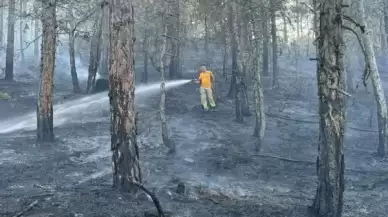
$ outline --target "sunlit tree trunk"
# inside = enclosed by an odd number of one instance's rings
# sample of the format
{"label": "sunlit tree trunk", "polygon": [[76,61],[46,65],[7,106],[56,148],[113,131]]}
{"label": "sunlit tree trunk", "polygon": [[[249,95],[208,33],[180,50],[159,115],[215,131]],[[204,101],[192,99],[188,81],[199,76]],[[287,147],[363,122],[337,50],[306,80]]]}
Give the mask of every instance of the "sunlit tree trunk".
{"label": "sunlit tree trunk", "polygon": [[141,172],[139,162],[139,150],[136,138],[136,127],[135,94],[134,55],[134,13],[132,1],[109,0],[111,33],[110,38],[111,49],[110,51],[109,84],[109,92],[111,116],[111,144],[113,167],[113,183],[115,187],[124,190],[132,190],[134,186],[130,183],[136,182],[141,183]]}
{"label": "sunlit tree trunk", "polygon": [[14,38],[15,32],[14,34],[15,28],[15,19],[16,0],[9,0],[8,13],[8,20],[7,39],[6,60],[5,76],[5,80],[11,81],[14,77],[14,70],[13,72],[14,66]]}
{"label": "sunlit tree trunk", "polygon": [[337,19],[342,13],[342,0],[325,0],[320,7],[320,19],[318,47],[319,55],[317,64],[319,68],[317,82],[318,80],[319,111],[320,121],[319,120],[320,138],[318,148],[317,166],[318,178],[318,185],[313,207],[317,215],[321,217],[341,217],[343,208],[344,178],[344,149],[343,151],[346,117],[346,113],[345,109],[346,97],[343,93],[345,86],[344,64],[343,60],[344,56],[344,47],[342,23],[342,19]]}
{"label": "sunlit tree trunk", "polygon": [[52,104],[54,84],[53,80],[54,78],[55,59],[56,51],[56,31],[57,27],[56,22],[56,0],[47,0],[43,3],[44,9],[42,21],[43,27],[43,37],[41,51],[41,75],[40,84],[37,107],[37,141],[54,141],[53,123],[53,104]]}

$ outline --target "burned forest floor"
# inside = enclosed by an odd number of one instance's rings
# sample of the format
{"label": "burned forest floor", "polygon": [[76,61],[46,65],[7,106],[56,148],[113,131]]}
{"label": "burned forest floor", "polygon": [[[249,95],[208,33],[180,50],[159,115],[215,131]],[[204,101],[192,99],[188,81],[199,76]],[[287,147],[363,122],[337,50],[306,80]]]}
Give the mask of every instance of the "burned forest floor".
{"label": "burned forest floor", "polygon": [[[318,136],[315,66],[313,62],[300,61],[298,68],[292,68],[292,60],[283,58],[278,88],[269,88],[269,78],[264,78],[266,117],[267,125],[265,138],[260,152],[255,152],[253,132],[255,116],[244,117],[244,124],[235,123],[233,101],[226,98],[230,81],[225,82],[218,73],[216,91],[218,111],[203,113],[200,108],[198,87],[192,83],[168,90],[166,108],[171,138],[177,146],[177,153],[170,155],[161,141],[158,113],[159,95],[146,96],[138,95],[137,107],[139,111],[138,140],[144,185],[155,193],[168,216],[201,217],[308,217],[308,207],[312,202],[316,189],[316,160]],[[35,131],[22,131],[0,134],[0,216],[15,216],[22,211],[24,216],[37,217],[53,216],[58,217],[91,217],[128,216],[132,217],[155,216],[156,210],[151,200],[142,193],[131,195],[118,192],[111,187],[111,162],[108,103],[87,108],[87,114],[72,114],[66,123],[55,128],[56,142],[39,144],[35,140]],[[360,86],[348,101],[348,116],[345,140],[346,184],[344,207],[344,216],[361,217],[384,217],[388,211],[388,160],[377,157],[376,152],[378,140],[375,102],[372,94]],[[36,81],[29,83],[2,83],[0,92],[10,92],[11,99],[0,100],[0,129],[2,121],[13,117],[22,117],[29,112],[35,113],[36,101]],[[58,101],[69,100],[62,97],[71,93],[71,83],[57,86]],[[384,88],[388,86],[388,66],[380,64]],[[195,76],[187,73],[187,79]],[[354,70],[357,75],[362,72]]]}

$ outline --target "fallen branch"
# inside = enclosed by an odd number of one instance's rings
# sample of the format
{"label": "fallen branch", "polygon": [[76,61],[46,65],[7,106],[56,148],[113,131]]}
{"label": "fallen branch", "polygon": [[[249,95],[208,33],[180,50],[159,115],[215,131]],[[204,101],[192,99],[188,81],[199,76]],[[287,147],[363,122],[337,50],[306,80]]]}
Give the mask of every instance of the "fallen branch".
{"label": "fallen branch", "polygon": [[126,179],[132,184],[136,186],[146,193],[149,197],[150,196],[155,205],[158,212],[158,216],[161,217],[165,217],[164,213],[159,201],[155,195],[146,188],[140,183],[132,180],[129,178]]}
{"label": "fallen branch", "polygon": [[25,209],[13,216],[14,217],[19,217],[23,216],[23,215],[34,207],[38,204],[38,200],[36,200],[34,201],[28,205]]}
{"label": "fallen branch", "polygon": [[267,158],[272,158],[288,162],[297,163],[315,164],[317,163],[313,161],[311,161],[299,160],[287,158],[282,157],[278,156],[269,155],[263,154],[257,154],[259,155],[255,155],[255,156]]}

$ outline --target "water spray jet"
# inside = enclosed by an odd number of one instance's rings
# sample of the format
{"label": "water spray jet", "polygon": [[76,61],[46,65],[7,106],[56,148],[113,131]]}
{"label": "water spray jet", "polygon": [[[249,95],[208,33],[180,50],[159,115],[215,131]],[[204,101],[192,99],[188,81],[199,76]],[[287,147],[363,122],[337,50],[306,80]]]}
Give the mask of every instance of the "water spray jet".
{"label": "water spray jet", "polygon": [[[101,106],[108,107],[109,103],[108,92],[104,91],[99,93],[57,104],[53,105],[54,113],[54,127],[62,125],[72,120],[80,120],[80,116],[82,116],[82,112],[93,113],[93,110],[101,111]],[[1,121],[0,128],[0,134],[5,134],[15,132],[17,131],[34,130],[36,129],[36,112],[31,112],[26,115]],[[135,96],[142,96],[142,98],[148,97],[157,93],[160,91],[161,82],[158,82],[150,84],[144,85],[140,85],[135,88]],[[166,90],[184,85],[189,83],[192,81],[189,79],[182,80],[178,80],[170,81],[165,82],[165,86]]]}

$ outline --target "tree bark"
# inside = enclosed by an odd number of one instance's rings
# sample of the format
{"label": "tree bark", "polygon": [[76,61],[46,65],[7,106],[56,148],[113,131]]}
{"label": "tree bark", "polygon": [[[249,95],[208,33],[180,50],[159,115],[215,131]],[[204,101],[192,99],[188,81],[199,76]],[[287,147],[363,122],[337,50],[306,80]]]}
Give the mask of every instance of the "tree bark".
{"label": "tree bark", "polygon": [[5,79],[5,80],[12,81],[14,78],[14,69],[13,71],[14,65],[14,41],[15,21],[16,17],[15,19],[16,0],[9,0],[8,13],[8,20],[7,39],[6,58]]}
{"label": "tree bark", "polygon": [[56,32],[57,28],[56,21],[56,0],[48,0],[43,2],[44,10],[42,22],[43,26],[43,35],[41,53],[41,75],[40,84],[37,107],[37,140],[39,141],[50,142],[54,140],[53,123],[53,105],[52,103],[53,95],[55,59],[56,51]]}
{"label": "tree bark", "polygon": [[366,19],[365,17],[364,0],[360,0],[357,2],[360,25],[365,26],[366,33],[361,35],[362,41],[364,46],[365,58],[368,69],[370,74],[374,92],[374,96],[377,104],[377,114],[379,137],[379,143],[378,147],[377,152],[379,156],[385,156],[387,150],[388,128],[388,114],[384,91],[382,86],[380,77],[377,65],[371,37],[372,32],[367,27]]}
{"label": "tree bark", "polygon": [[111,144],[113,167],[113,181],[114,187],[127,191],[132,190],[136,188],[133,182],[141,183],[141,172],[139,162],[139,151],[136,138],[136,129],[135,94],[134,55],[134,14],[132,1],[113,0],[109,0],[111,34],[110,35],[110,42],[111,46],[110,55],[109,80],[109,92],[111,116]]}
{"label": "tree bark", "polygon": [[320,7],[320,36],[318,42],[319,60],[317,64],[319,68],[317,80],[318,84],[319,108],[319,118],[320,139],[318,147],[317,167],[318,177],[318,186],[313,206],[313,208],[318,216],[323,217],[341,217],[343,208],[344,176],[344,153],[343,149],[346,119],[345,104],[345,95],[340,91],[344,91],[345,85],[344,64],[343,60],[344,52],[344,48],[342,24],[341,13],[342,15],[342,0],[325,0]]}
{"label": "tree bark", "polygon": [[89,93],[92,89],[95,84],[96,75],[100,59],[101,54],[100,51],[100,46],[102,30],[102,12],[103,11],[99,10],[97,12],[94,29],[94,32],[91,40],[90,49],[89,65],[88,70],[88,78],[86,90],[86,93]]}

